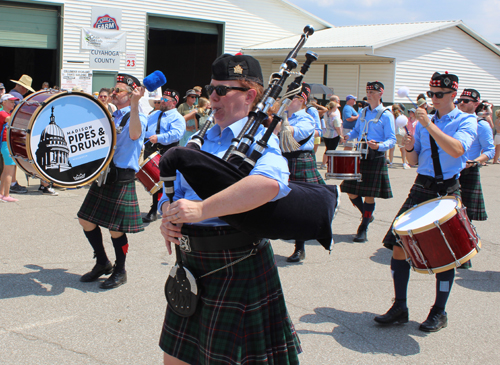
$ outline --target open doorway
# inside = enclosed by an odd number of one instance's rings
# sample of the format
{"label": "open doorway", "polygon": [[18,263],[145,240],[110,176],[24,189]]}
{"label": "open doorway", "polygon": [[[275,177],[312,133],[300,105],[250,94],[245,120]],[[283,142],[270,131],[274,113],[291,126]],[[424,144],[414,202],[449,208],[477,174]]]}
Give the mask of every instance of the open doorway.
{"label": "open doorway", "polygon": [[[164,87],[172,88],[178,91],[182,97],[186,91],[197,85],[202,87],[210,82],[211,74],[211,65],[216,58],[222,53],[221,37],[218,25],[213,24],[215,30],[210,33],[201,31],[197,31],[196,27],[179,27],[184,30],[166,29],[160,26],[152,26],[150,21],[146,70],[146,76],[156,70],[162,71],[165,75],[167,79],[167,83]],[[183,21],[190,24],[195,22]],[[169,19],[163,19],[164,22]]]}

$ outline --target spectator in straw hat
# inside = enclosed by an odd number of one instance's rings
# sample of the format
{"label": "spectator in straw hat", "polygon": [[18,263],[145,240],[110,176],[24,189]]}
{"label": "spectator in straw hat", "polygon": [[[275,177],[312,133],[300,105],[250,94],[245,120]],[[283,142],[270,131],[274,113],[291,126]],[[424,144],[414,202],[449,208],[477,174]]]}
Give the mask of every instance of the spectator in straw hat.
{"label": "spectator in straw hat", "polygon": [[10,80],[15,83],[16,83],[16,86],[8,93],[21,100],[23,100],[24,96],[29,92],[27,91],[35,92],[35,90],[31,87],[32,83],[32,79],[30,76],[26,75],[22,75],[20,79],[16,81],[17,80]]}

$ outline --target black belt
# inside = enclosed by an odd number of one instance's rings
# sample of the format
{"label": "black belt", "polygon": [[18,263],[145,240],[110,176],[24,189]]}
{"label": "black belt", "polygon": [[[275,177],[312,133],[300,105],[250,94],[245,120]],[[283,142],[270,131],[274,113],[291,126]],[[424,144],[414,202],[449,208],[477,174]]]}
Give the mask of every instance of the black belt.
{"label": "black belt", "polygon": [[[383,152],[369,148],[367,144],[363,142],[362,144],[361,142],[361,157],[362,159],[371,160],[378,158],[385,157],[385,152]],[[368,151],[367,153],[365,152]]]}
{"label": "black belt", "polygon": [[172,143],[168,145],[164,145],[159,143],[152,144],[152,143],[148,141],[145,147],[145,152],[147,149],[148,153],[147,152],[148,156],[153,153],[157,151],[158,151],[160,155],[162,155],[169,149],[173,147],[175,147],[179,145],[179,141]]}
{"label": "black belt", "polygon": [[291,152],[282,153],[283,156],[288,159],[291,158],[297,158],[304,154],[312,154],[313,151],[307,150],[304,151],[300,150],[299,151],[295,151]]}
{"label": "black belt", "polygon": [[444,193],[448,194],[453,192],[459,189],[460,185],[458,179],[456,179],[456,175],[452,178],[444,180],[442,184],[438,184],[436,179],[430,176],[418,174],[416,179],[415,184],[419,185],[429,190],[444,194]]}
{"label": "black belt", "polygon": [[[262,240],[240,231],[235,230],[231,227],[205,227],[199,226],[185,225],[180,229],[183,236],[180,240],[181,244],[180,245],[181,250],[188,252],[193,251],[203,251],[207,252],[224,250],[249,248],[249,250],[255,248],[260,244]],[[201,236],[201,234],[208,234],[205,236]]]}
{"label": "black belt", "polygon": [[136,173],[134,169],[128,168],[120,168],[115,166],[112,161],[109,166],[109,171],[107,175],[105,184],[109,185],[114,184],[123,184],[135,181],[135,175]]}

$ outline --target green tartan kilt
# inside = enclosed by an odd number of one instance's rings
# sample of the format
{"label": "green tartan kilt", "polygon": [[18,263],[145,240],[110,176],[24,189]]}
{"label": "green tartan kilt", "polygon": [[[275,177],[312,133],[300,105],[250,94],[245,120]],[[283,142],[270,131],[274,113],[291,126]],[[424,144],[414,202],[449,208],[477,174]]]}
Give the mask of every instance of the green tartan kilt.
{"label": "green tartan kilt", "polygon": [[[390,227],[383,240],[383,246],[392,250],[394,246],[400,246],[397,241],[395,236],[392,231],[392,228],[395,220],[402,214],[417,205],[425,202],[439,197],[439,195],[434,191],[423,188],[421,185],[413,184],[413,185],[407,198],[394,219]],[[461,191],[457,190],[447,195],[452,195],[460,197],[460,192]]]}
{"label": "green tartan kilt", "polygon": [[365,159],[360,160],[360,171],[362,175],[362,179],[361,183],[356,180],[345,180],[341,183],[340,188],[342,192],[356,195],[364,197],[384,198],[385,199],[392,198],[393,196],[390,183],[388,170],[386,161],[384,157],[372,159],[371,160]]}
{"label": "green tartan kilt", "polygon": [[304,152],[297,157],[287,158],[290,175],[290,181],[297,181],[322,184],[326,184],[322,177],[317,168],[316,160],[311,152]]}
{"label": "green tartan kilt", "polygon": [[256,254],[234,265],[204,277],[199,278],[204,274],[221,267],[248,254],[249,250],[227,250],[211,252],[182,252],[182,261],[198,280],[198,288],[202,291],[195,314],[187,318],[179,317],[167,307],[165,319],[159,344],[163,351],[172,356],[190,364],[275,364],[299,364],[298,355],[301,351],[300,342],[288,314],[272,249],[270,243]]}
{"label": "green tartan kilt", "polygon": [[113,231],[128,233],[136,233],[144,230],[134,182],[122,184],[103,184],[100,188],[95,181],[91,186],[78,213],[78,217]]}
{"label": "green tartan kilt", "polygon": [[467,209],[467,214],[470,220],[475,220],[482,221],[487,220],[488,217],[485,209],[485,205],[482,190],[480,178],[479,165],[468,169],[463,170],[459,178],[461,189],[462,201]]}

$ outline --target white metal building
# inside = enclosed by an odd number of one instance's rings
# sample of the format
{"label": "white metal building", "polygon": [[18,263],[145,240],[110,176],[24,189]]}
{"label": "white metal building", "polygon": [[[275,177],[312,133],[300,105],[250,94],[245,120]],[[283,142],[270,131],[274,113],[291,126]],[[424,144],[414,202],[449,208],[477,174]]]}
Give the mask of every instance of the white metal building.
{"label": "white metal building", "polygon": [[[410,88],[410,96],[414,101],[418,94],[427,91],[430,78],[435,71],[443,72],[447,71],[458,75],[460,80],[460,90],[464,88],[475,88],[480,92],[482,97],[497,105],[500,104],[500,49],[483,38],[460,21],[443,21],[415,23],[336,27],[319,31],[310,37],[303,49],[318,52],[319,58],[306,76],[308,83],[323,83],[333,88],[335,93],[344,99],[349,93],[361,97],[365,95],[366,82],[377,80],[385,84],[384,102],[393,102],[410,103],[407,99],[399,98],[396,93],[399,87],[406,86]],[[244,53],[252,55],[259,59],[267,75],[276,70],[289,50],[296,43],[296,36],[244,48]]]}
{"label": "white metal building", "polygon": [[[157,69],[163,71],[169,81],[168,85],[182,92],[195,85],[208,83],[210,76],[210,65],[217,56],[225,52],[234,53],[252,45],[289,37],[301,33],[304,26],[310,24],[317,30],[332,27],[328,23],[282,0],[150,0],[146,1],[128,0],[104,1],[94,0],[12,0],[0,2],[0,50],[4,54],[9,54],[8,62],[0,73],[0,82],[18,78],[25,73],[33,77],[35,89],[39,89],[43,81],[49,81],[53,84],[60,84],[60,69],[93,70],[93,91],[112,82],[117,72],[127,72],[140,78]],[[113,29],[126,32],[126,50],[120,54],[112,66],[102,60],[92,66],[92,57],[89,50],[82,49],[82,28],[99,28]],[[113,19],[114,24],[109,23],[109,19],[102,19],[106,15]]]}

